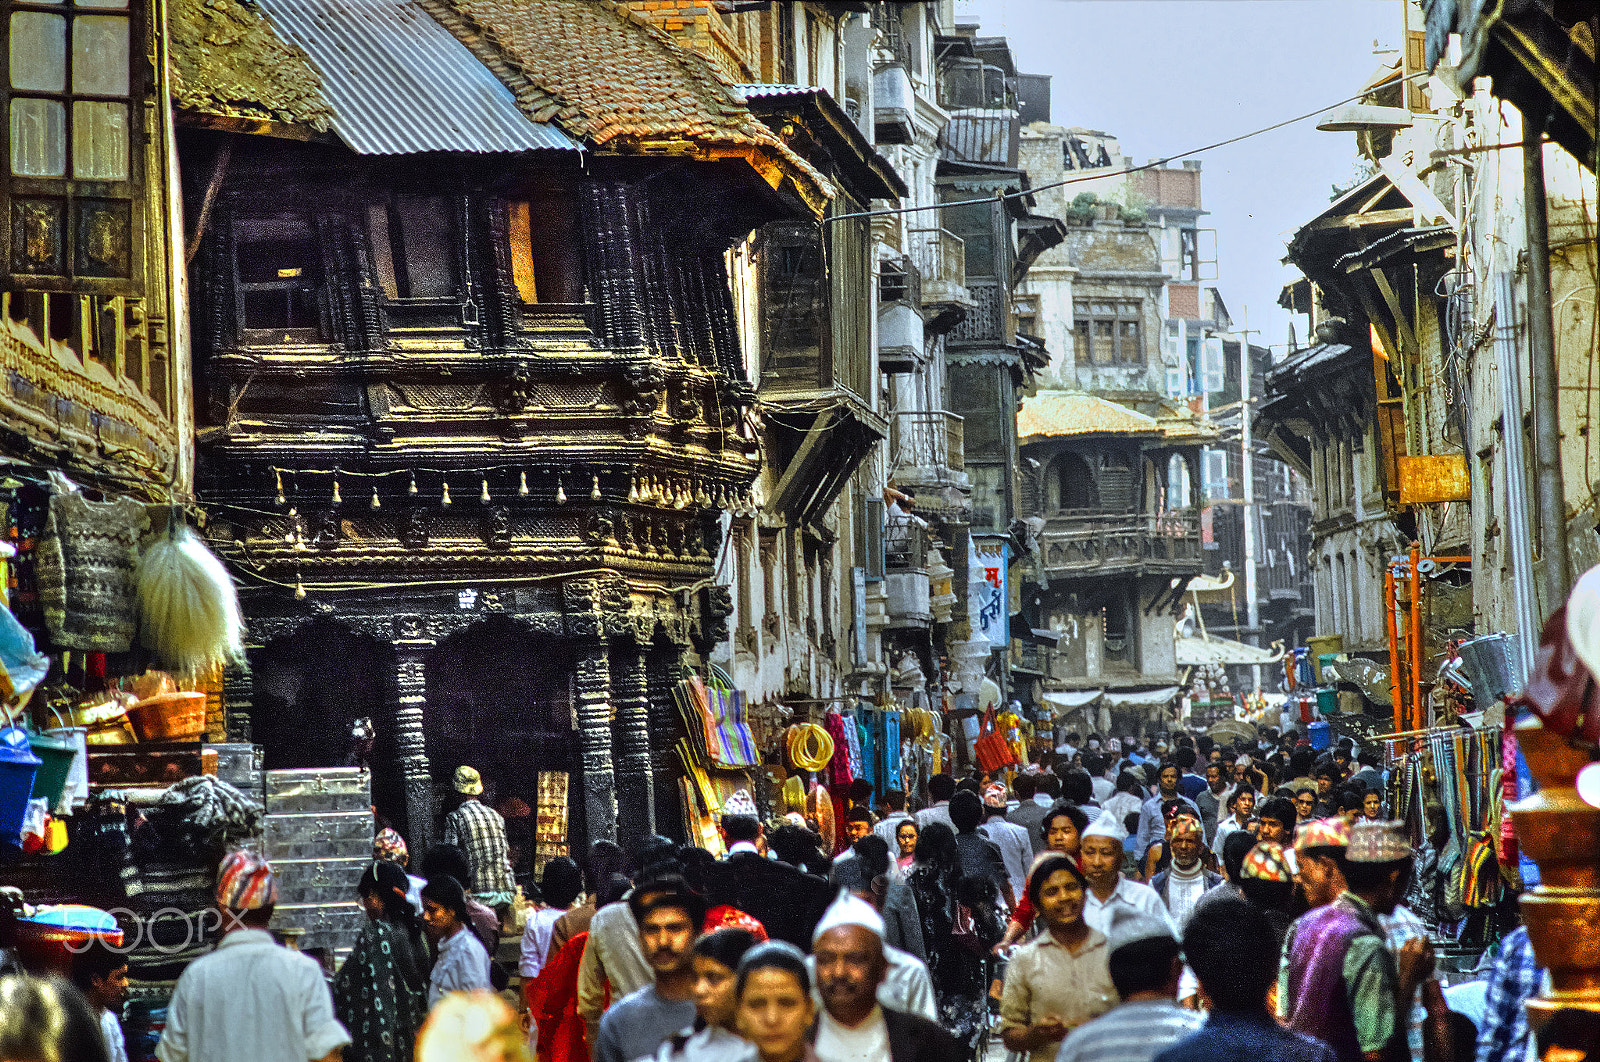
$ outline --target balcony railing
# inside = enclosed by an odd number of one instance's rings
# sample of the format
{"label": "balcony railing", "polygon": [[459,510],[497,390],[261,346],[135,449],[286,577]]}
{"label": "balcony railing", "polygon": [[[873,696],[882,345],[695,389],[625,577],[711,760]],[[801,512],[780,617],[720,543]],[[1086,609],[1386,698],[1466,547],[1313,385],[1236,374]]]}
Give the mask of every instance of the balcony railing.
{"label": "balcony railing", "polygon": [[887,570],[926,569],[929,533],[920,522],[910,516],[895,516],[888,519],[885,534],[885,562]]}
{"label": "balcony railing", "polygon": [[911,251],[921,273],[923,284],[923,299],[925,303],[965,302],[966,266],[964,240],[943,228],[923,228],[909,230]]}
{"label": "balcony railing", "polygon": [[1044,566],[1051,575],[1096,574],[1145,570],[1155,573],[1198,571],[1201,565],[1200,521],[1198,511],[1182,510],[1158,515],[1070,511],[1047,517],[1046,525],[1039,537]]}
{"label": "balcony railing", "polygon": [[942,411],[907,411],[894,414],[891,424],[891,451],[894,469],[939,468],[960,471],[964,469],[964,422],[961,416]]}
{"label": "balcony railing", "polygon": [[922,301],[922,282],[921,273],[915,260],[908,255],[897,255],[880,259],[879,288],[879,303],[903,303],[919,308]]}

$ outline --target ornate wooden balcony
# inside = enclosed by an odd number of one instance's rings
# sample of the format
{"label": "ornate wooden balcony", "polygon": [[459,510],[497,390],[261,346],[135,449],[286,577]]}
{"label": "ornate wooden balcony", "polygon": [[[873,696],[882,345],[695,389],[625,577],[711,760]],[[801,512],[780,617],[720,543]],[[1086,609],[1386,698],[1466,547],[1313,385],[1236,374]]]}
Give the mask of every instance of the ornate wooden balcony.
{"label": "ornate wooden balcony", "polygon": [[1157,515],[1077,510],[1066,510],[1046,517],[1046,524],[1039,537],[1043,565],[1051,579],[1117,574],[1196,575],[1202,566],[1199,511],[1183,510]]}

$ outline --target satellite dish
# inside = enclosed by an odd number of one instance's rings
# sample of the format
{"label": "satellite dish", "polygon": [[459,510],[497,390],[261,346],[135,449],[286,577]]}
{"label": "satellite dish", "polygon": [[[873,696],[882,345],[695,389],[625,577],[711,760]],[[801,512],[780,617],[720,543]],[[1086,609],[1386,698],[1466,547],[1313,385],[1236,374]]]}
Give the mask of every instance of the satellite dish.
{"label": "satellite dish", "polygon": [[1419,574],[1424,575],[1430,574],[1437,569],[1438,565],[1434,560],[1425,558],[1420,560],[1417,565],[1417,570]]}

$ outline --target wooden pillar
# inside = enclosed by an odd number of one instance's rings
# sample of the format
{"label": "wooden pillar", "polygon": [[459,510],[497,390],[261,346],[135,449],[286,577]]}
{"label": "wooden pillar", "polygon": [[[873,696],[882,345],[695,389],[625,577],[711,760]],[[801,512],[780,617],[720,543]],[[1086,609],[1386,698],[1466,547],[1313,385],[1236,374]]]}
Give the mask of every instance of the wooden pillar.
{"label": "wooden pillar", "polygon": [[404,638],[392,642],[395,655],[392,719],[394,751],[403,782],[407,814],[406,835],[409,848],[415,852],[424,852],[434,840],[436,810],[431,769],[426,750],[424,723],[424,710],[426,702],[426,659],[434,644],[431,640]]}
{"label": "wooden pillar", "polygon": [[619,641],[611,656],[611,674],[615,700],[615,720],[613,729],[618,815],[618,843],[631,852],[643,837],[656,832],[655,780],[653,776],[649,711],[650,707],[646,653],[631,640]]}
{"label": "wooden pillar", "polygon": [[648,705],[651,766],[654,782],[654,796],[656,804],[655,829],[659,833],[677,840],[694,840],[685,836],[678,781],[681,774],[681,767],[675,748],[678,738],[684,735],[683,724],[674,699],[681,653],[675,646],[657,644],[648,650]]}
{"label": "wooden pillar", "polygon": [[618,807],[612,751],[612,687],[607,647],[604,640],[597,638],[580,643],[576,667],[576,712],[578,721],[581,777],[580,782],[587,845],[602,839],[616,841]]}
{"label": "wooden pillar", "polygon": [[587,194],[582,200],[584,234],[586,238],[586,263],[601,330],[607,346],[617,353],[644,350],[648,326],[644,298],[645,270],[638,237],[643,207],[637,190],[620,181],[594,181],[587,186]]}
{"label": "wooden pillar", "polygon": [[247,743],[252,739],[251,713],[253,709],[253,675],[247,663],[231,666],[224,670],[222,693],[228,742]]}

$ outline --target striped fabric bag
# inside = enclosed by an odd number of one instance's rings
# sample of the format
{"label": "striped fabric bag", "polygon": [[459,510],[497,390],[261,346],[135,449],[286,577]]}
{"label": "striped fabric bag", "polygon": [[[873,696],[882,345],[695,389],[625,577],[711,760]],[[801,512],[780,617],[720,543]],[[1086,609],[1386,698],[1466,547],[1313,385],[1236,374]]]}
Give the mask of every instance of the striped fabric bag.
{"label": "striped fabric bag", "polygon": [[708,686],[696,676],[691,682],[703,721],[707,749],[711,762],[718,767],[743,768],[756,766],[760,762],[753,736],[747,721],[744,693],[716,685]]}

